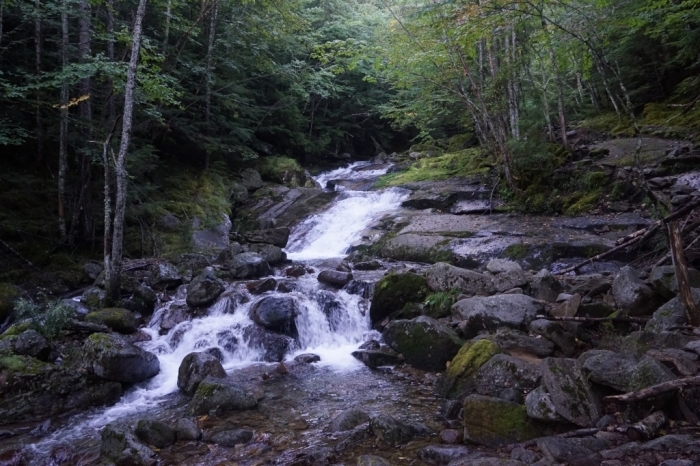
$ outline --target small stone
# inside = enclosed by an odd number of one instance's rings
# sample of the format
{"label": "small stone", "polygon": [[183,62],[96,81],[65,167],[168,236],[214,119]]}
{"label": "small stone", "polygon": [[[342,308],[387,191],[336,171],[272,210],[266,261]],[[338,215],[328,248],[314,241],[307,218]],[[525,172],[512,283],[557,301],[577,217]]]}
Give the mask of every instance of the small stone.
{"label": "small stone", "polygon": [[463,433],[461,430],[451,429],[446,429],[440,432],[440,439],[442,443],[447,444],[458,444],[462,443],[463,437]]}
{"label": "small stone", "polygon": [[214,432],[205,432],[202,436],[203,441],[220,445],[226,447],[233,447],[237,445],[248,443],[253,438],[253,432],[245,429],[232,429],[228,430],[222,430]]}
{"label": "small stone", "polygon": [[579,307],[581,303],[581,296],[578,294],[573,294],[569,299],[563,302],[556,308],[550,314],[555,317],[574,317],[578,311]]}
{"label": "small stone", "polygon": [[151,445],[157,448],[163,448],[176,442],[176,434],[175,430],[165,423],[154,419],[142,419],[138,421],[135,431],[136,434],[139,439],[148,445]]}
{"label": "small stone", "polygon": [[468,454],[469,450],[466,446],[448,445],[430,445],[419,450],[417,453],[418,458],[429,463],[439,465],[446,465],[452,461],[460,458]]}
{"label": "small stone", "polygon": [[251,282],[246,284],[246,287],[251,294],[261,294],[270,291],[274,291],[277,285],[277,281],[273,278],[267,278],[262,280]]}
{"label": "small stone", "polygon": [[531,278],[530,283],[533,298],[548,302],[555,302],[562,289],[561,283],[547,269],[543,269]]}
{"label": "small stone", "polygon": [[198,440],[202,437],[202,432],[197,425],[196,422],[191,419],[187,418],[180,418],[175,422],[174,427],[175,432],[177,440],[180,441]]}
{"label": "small stone", "polygon": [[294,361],[302,363],[310,364],[312,363],[319,362],[322,358],[318,355],[310,353],[306,353],[296,356],[294,359]]}
{"label": "small stone", "polygon": [[353,278],[352,273],[334,270],[325,270],[320,272],[317,278],[319,282],[331,285],[339,288],[344,286],[348,284]]}

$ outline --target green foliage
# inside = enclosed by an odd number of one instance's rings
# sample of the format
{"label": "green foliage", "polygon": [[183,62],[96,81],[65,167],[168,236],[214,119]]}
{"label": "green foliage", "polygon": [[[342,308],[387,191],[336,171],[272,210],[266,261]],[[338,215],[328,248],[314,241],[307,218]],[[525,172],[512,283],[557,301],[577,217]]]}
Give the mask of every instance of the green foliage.
{"label": "green foliage", "polygon": [[44,306],[40,306],[26,299],[19,299],[15,305],[15,311],[18,320],[27,320],[29,323],[29,327],[40,333],[49,340],[54,340],[58,338],[74,313],[73,309],[60,301],[50,302]]}
{"label": "green foliage", "polygon": [[451,291],[434,293],[427,296],[423,304],[424,304],[427,310],[426,314],[430,315],[432,317],[437,318],[448,317],[451,313],[451,308],[456,300],[456,296],[461,292],[458,290],[449,290]]}
{"label": "green foliage", "polygon": [[464,177],[487,173],[491,167],[491,163],[481,152],[477,147],[435,157],[428,157],[420,159],[411,165],[406,171],[389,174],[384,176],[375,184],[379,187],[399,185],[411,182],[439,180],[455,177]]}

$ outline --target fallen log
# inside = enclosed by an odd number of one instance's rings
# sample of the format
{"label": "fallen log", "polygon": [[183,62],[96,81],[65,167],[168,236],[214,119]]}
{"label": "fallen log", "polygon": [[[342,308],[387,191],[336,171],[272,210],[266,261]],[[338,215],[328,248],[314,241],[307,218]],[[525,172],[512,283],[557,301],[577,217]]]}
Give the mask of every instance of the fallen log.
{"label": "fallen log", "polygon": [[629,438],[634,441],[647,440],[654,438],[663,425],[666,425],[667,419],[662,411],[656,411],[642,420],[626,429],[626,433]]}
{"label": "fallen log", "polygon": [[582,317],[572,316],[574,317],[560,316],[538,316],[538,318],[554,321],[565,321],[589,323],[614,322],[612,323],[633,323],[646,324],[650,319],[650,317],[630,317],[626,316],[618,317],[604,317],[600,318]]}
{"label": "fallen log", "polygon": [[686,316],[691,326],[700,326],[700,310],[694,301],[691,289],[689,276],[684,255],[683,242],[677,222],[670,222],[668,226],[669,240],[671,247],[672,258],[675,269],[679,291],[680,300],[685,310]]}
{"label": "fallen log", "polygon": [[615,401],[623,403],[629,403],[639,401],[670,392],[673,392],[689,386],[696,386],[700,385],[700,376],[693,376],[674,380],[651,386],[646,388],[620,395],[605,396],[605,401]]}

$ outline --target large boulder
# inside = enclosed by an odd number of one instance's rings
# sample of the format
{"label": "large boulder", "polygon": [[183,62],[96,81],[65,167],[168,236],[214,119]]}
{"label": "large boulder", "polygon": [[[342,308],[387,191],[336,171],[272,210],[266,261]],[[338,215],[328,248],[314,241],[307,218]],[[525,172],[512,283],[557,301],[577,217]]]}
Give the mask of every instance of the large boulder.
{"label": "large boulder", "polygon": [[105,325],[115,331],[124,334],[130,334],[135,332],[138,328],[136,319],[133,313],[125,309],[119,308],[105,308],[105,309],[87,314],[85,317],[86,322]]}
{"label": "large boulder", "polygon": [[513,294],[484,297],[474,297],[461,300],[454,304],[452,308],[452,313],[461,319],[466,321],[466,328],[470,329],[474,334],[481,330],[495,331],[498,327],[507,327],[517,329],[526,329],[530,322],[534,320],[537,315],[543,311],[543,304],[528,296]]}
{"label": "large boulder", "polygon": [[265,296],[251,307],[249,317],[258,324],[270,330],[277,331],[292,336],[296,333],[296,328],[294,320],[298,313],[298,305],[296,299],[291,296]]}
{"label": "large boulder", "polygon": [[229,272],[232,278],[239,279],[258,278],[272,274],[272,272],[268,263],[264,260],[260,254],[248,252],[250,253],[242,253],[235,256],[229,261]]}
{"label": "large boulder", "polygon": [[3,343],[8,343],[13,353],[17,355],[24,355],[43,360],[47,359],[51,351],[51,347],[47,339],[34,329],[29,329],[17,335],[0,340],[0,354],[2,350]]}
{"label": "large boulder", "polygon": [[485,340],[472,341],[465,343],[451,362],[448,368],[440,377],[436,383],[435,389],[439,396],[451,398],[463,392],[468,384],[471,377],[477,371],[494,356],[500,352],[500,348],[490,340],[484,339]]}
{"label": "large boulder", "polygon": [[370,427],[373,433],[378,439],[391,446],[395,447],[402,444],[407,443],[412,440],[415,434],[414,430],[411,426],[404,424],[388,414],[379,414],[374,416],[370,420]]}
{"label": "large boulder", "polygon": [[501,329],[494,334],[477,336],[476,339],[487,338],[496,344],[505,352],[511,354],[521,355],[525,354],[540,358],[551,356],[555,349],[555,345],[550,341],[544,338],[539,338],[531,336],[519,331],[511,329]]}
{"label": "large boulder", "polygon": [[190,404],[190,409],[194,415],[200,415],[207,414],[212,410],[230,411],[231,410],[244,410],[253,409],[258,406],[256,399],[242,388],[229,380],[207,377],[199,385]]}
{"label": "large boulder", "polygon": [[9,317],[12,315],[16,301],[22,296],[21,290],[15,286],[9,283],[0,283],[0,325]]}
{"label": "large boulder", "polygon": [[472,295],[491,295],[495,290],[490,277],[474,271],[453,266],[443,262],[431,265],[425,272],[425,276],[430,289],[437,292],[445,292],[455,290]]}
{"label": "large boulder", "polygon": [[244,186],[250,191],[256,190],[262,187],[264,184],[260,175],[259,172],[252,168],[248,168],[243,170],[240,174],[240,183]]}
{"label": "large boulder", "polygon": [[194,230],[192,234],[192,242],[196,250],[203,252],[219,251],[225,248],[230,244],[229,236],[232,226],[231,218],[225,213],[221,213],[221,222],[209,228],[203,227],[202,223],[196,216],[193,220],[192,224]]}
{"label": "large boulder", "polygon": [[[688,321],[684,307],[679,297],[675,297],[656,310],[653,314],[652,318],[647,323],[645,327],[645,331],[658,332],[662,332],[678,326],[683,326],[688,325]],[[691,288],[691,294],[696,305],[700,305],[700,288]]]}
{"label": "large boulder", "polygon": [[187,286],[186,304],[192,308],[204,307],[209,306],[215,302],[218,297],[222,294],[225,289],[224,285],[216,278],[213,267],[206,267],[203,272],[192,280]]}
{"label": "large boulder", "polygon": [[246,246],[247,252],[257,253],[270,265],[275,265],[283,262],[287,260],[287,255],[280,247],[270,244],[260,243],[258,244],[251,244]]}
{"label": "large boulder", "polygon": [[367,422],[370,420],[370,416],[365,412],[356,408],[350,408],[342,412],[331,421],[328,430],[331,432],[335,432],[348,431],[353,429],[359,425]]}
{"label": "large boulder", "polygon": [[525,399],[525,403],[527,414],[530,418],[541,421],[550,422],[556,422],[563,421],[563,418],[556,412],[556,408],[550,396],[544,387],[541,386],[529,392]]}
{"label": "large boulder", "polygon": [[286,247],[287,245],[290,234],[290,229],[285,227],[277,228],[259,230],[254,230],[246,232],[244,236],[247,241],[253,243],[267,243],[282,248]]}
{"label": "large boulder", "polygon": [[390,273],[384,277],[376,284],[370,310],[370,317],[373,324],[379,323],[391,314],[402,309],[407,303],[423,301],[429,292],[429,287],[425,278],[419,275],[412,273]]}
{"label": "large boulder", "polygon": [[157,356],[134,345],[125,338],[117,334],[96,333],[89,336],[84,342],[84,355],[86,367],[94,374],[104,379],[120,382],[135,383],[144,381],[158,374],[160,366]]}
{"label": "large boulder", "polygon": [[563,289],[562,285],[553,274],[546,269],[543,269],[532,277],[530,282],[531,293],[534,299],[550,302],[556,302],[557,298]]}
{"label": "large boulder", "polygon": [[525,406],[514,403],[497,398],[479,395],[469,395],[464,401],[464,408],[463,412],[465,440],[492,448],[497,448],[508,444],[522,442],[542,435],[541,427],[528,418]]}
{"label": "large boulder", "polygon": [[[653,290],[666,299],[672,299],[678,294],[679,290],[675,270],[675,266],[660,266],[652,269],[648,280]],[[696,288],[700,288],[700,271],[692,268],[687,268],[690,286]]]}
{"label": "large boulder", "polygon": [[447,364],[458,352],[462,346],[463,342],[451,328],[436,320],[426,316],[422,316],[412,320],[398,320],[389,323],[383,333],[383,338],[391,348],[404,355],[406,362],[420,369],[432,371],[443,371]]}
{"label": "large boulder", "polygon": [[491,396],[497,396],[507,390],[515,389],[520,393],[530,391],[538,385],[540,378],[540,370],[538,366],[515,357],[504,354],[497,354],[482,366],[465,384],[466,394],[474,393]]}
{"label": "large boulder", "polygon": [[269,362],[279,362],[283,360],[286,354],[290,353],[297,348],[295,340],[289,336],[269,331],[259,326],[249,326],[243,330],[243,338],[248,342],[248,346],[258,351],[262,360]]}
{"label": "large boulder", "polygon": [[141,443],[132,431],[123,425],[111,423],[106,425],[101,434],[101,444],[100,455],[112,461],[118,466],[151,466],[157,463],[156,453],[145,445]]}
{"label": "large boulder", "polygon": [[590,427],[595,425],[602,415],[600,406],[588,383],[587,379],[582,372],[579,364],[575,359],[555,358],[547,358],[541,363],[543,382],[549,394],[558,414],[567,420],[581,427]]}
{"label": "large boulder", "polygon": [[253,432],[246,429],[225,429],[212,432],[204,432],[202,439],[204,442],[212,443],[226,447],[236,447],[234,446],[248,443],[253,438]]}
{"label": "large boulder", "polygon": [[609,387],[621,392],[625,392],[630,384],[633,370],[637,364],[637,360],[632,356],[619,353],[607,350],[591,350],[584,353],[578,358],[584,371],[588,376],[589,380],[598,384]]}
{"label": "large boulder", "polygon": [[153,419],[140,419],[137,424],[135,431],[137,437],[146,444],[159,448],[163,448],[175,443],[176,439],[176,431],[166,423]]}
{"label": "large boulder", "polygon": [[656,310],[663,300],[656,292],[639,278],[639,274],[637,270],[631,267],[622,267],[613,282],[612,289],[612,293],[618,306],[625,311],[628,315],[637,316],[649,315]]}
{"label": "large boulder", "polygon": [[175,266],[169,263],[163,262],[154,264],[149,267],[149,276],[150,286],[154,289],[158,290],[171,289],[175,288],[183,282],[182,276]]}
{"label": "large boulder", "polygon": [[177,385],[180,390],[187,395],[193,395],[201,381],[208,377],[222,378],[226,377],[226,373],[218,359],[209,353],[201,352],[194,352],[189,354],[184,358],[179,367]]}
{"label": "large boulder", "polygon": [[394,366],[403,364],[405,360],[403,356],[387,347],[383,347],[379,349],[359,349],[351,353],[353,357],[354,357],[370,368],[377,368],[385,366]]}

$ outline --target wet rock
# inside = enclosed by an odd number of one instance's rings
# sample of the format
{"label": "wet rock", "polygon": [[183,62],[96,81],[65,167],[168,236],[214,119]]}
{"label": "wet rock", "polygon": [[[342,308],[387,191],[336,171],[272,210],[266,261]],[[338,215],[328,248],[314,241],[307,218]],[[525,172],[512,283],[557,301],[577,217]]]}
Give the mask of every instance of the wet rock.
{"label": "wet rock", "polygon": [[631,267],[623,267],[613,282],[612,293],[618,306],[632,316],[639,316],[651,314],[662,302],[659,296],[647,285],[640,279],[637,271]]}
{"label": "wet rock", "polygon": [[425,276],[430,289],[437,292],[446,292],[456,289],[466,294],[475,295],[487,295],[492,294],[495,290],[491,281],[491,277],[474,271],[453,266],[443,262],[439,262],[429,267],[425,272]]}
{"label": "wet rock", "polygon": [[289,267],[284,271],[284,272],[287,277],[292,277],[297,278],[302,276],[306,274],[307,272],[305,266],[301,265],[294,265]]}
{"label": "wet rock", "polygon": [[560,323],[543,319],[539,319],[531,322],[530,325],[530,331],[545,338],[554,343],[559,350],[566,356],[570,356],[573,355],[576,345],[576,337],[571,333],[566,331]]}
{"label": "wet rock", "polygon": [[486,336],[478,336],[474,339],[488,338],[496,344],[505,352],[513,354],[527,354],[542,358],[550,356],[553,354],[555,346],[552,342],[544,338],[538,338],[529,336],[516,330],[506,329],[502,329],[493,334]]}
{"label": "wet rock", "polygon": [[296,298],[289,296],[266,296],[252,306],[250,312],[250,318],[258,324],[270,330],[277,331],[292,336],[296,334],[296,326],[294,320],[298,312]]}
{"label": "wet rock", "polygon": [[376,340],[369,340],[360,345],[358,349],[365,350],[379,350],[381,346],[379,342]]}
{"label": "wet rock", "polygon": [[246,284],[246,287],[251,294],[261,294],[270,291],[274,291],[277,285],[277,281],[273,278],[264,279],[252,282]]}
{"label": "wet rock", "polygon": [[136,319],[133,313],[125,309],[119,308],[107,308],[102,310],[90,313],[85,318],[86,322],[105,325],[115,331],[124,334],[130,334],[135,332],[138,328]]}
{"label": "wet rock", "polygon": [[321,358],[319,355],[310,353],[307,353],[296,356],[293,360],[300,363],[309,364],[321,361]]}
{"label": "wet rock", "polygon": [[226,265],[237,255],[245,252],[243,247],[237,242],[231,242],[228,246],[221,251],[217,257],[215,262],[218,264]]}
{"label": "wet rock", "polygon": [[[679,290],[674,266],[663,266],[652,268],[648,281],[655,292],[667,299],[672,299],[678,294]],[[700,288],[700,271],[692,268],[688,268],[689,282],[691,287],[696,288]]]}
{"label": "wet rock", "polygon": [[278,362],[283,360],[285,356],[296,348],[295,340],[289,336],[265,330],[264,328],[257,326],[249,326],[243,330],[243,338],[248,341],[249,346],[260,351],[264,361],[269,362]]}
{"label": "wet rock", "polygon": [[268,244],[251,244],[246,246],[247,252],[257,253],[270,265],[277,265],[287,260],[287,255],[280,247]]}
{"label": "wet rock", "polygon": [[166,423],[153,419],[140,419],[137,424],[135,431],[137,437],[146,444],[159,448],[163,448],[176,442],[176,431]]}
{"label": "wet rock", "polygon": [[563,418],[557,414],[556,409],[549,395],[545,389],[540,386],[529,393],[525,399],[525,404],[528,416],[533,419],[548,422],[554,422],[563,421]]}
{"label": "wet rock", "polygon": [[380,457],[372,455],[360,455],[357,459],[356,466],[391,466],[390,462]]}
{"label": "wet rock", "polygon": [[165,310],[162,316],[160,324],[160,328],[165,331],[169,331],[170,330],[182,322],[189,320],[191,316],[190,314],[191,310],[185,306],[176,302],[172,302],[167,310]]}
{"label": "wet rock", "polygon": [[452,308],[453,314],[466,321],[466,326],[475,333],[481,330],[495,331],[499,327],[507,327],[517,329],[525,329],[530,322],[534,320],[537,314],[543,312],[543,305],[529,296],[521,295],[498,295],[487,297],[474,297],[461,300],[454,304]]}
{"label": "wet rock", "polygon": [[607,350],[591,350],[582,354],[579,358],[583,369],[588,376],[589,380],[604,386],[612,388],[621,392],[625,392],[630,384],[632,371],[638,363],[634,357]]}
{"label": "wet rock", "polygon": [[464,432],[465,440],[476,444],[494,448],[513,443],[517,443],[541,436],[541,429],[528,418],[525,406],[513,403],[496,398],[479,395],[469,395],[464,401]]}
{"label": "wet rock", "polygon": [[198,440],[202,437],[202,432],[194,420],[187,418],[179,418],[175,423],[173,427],[178,441],[183,441]]}
{"label": "wet rock", "polygon": [[128,383],[136,383],[144,381],[156,375],[160,370],[159,360],[155,355],[132,344],[122,336],[115,334],[96,333],[89,336],[84,342],[84,357],[87,368],[99,377],[109,380]]}
{"label": "wet rock", "polygon": [[596,452],[610,447],[608,443],[602,440],[596,439],[574,439],[555,437],[545,437],[537,441],[538,448],[547,460],[554,463],[578,464],[583,465],[583,464],[598,465],[601,459],[601,455]]}
{"label": "wet rock", "polygon": [[445,429],[439,433],[440,441],[443,443],[452,445],[461,444],[463,440],[463,431],[454,429]]}
{"label": "wet rock", "polygon": [[266,243],[282,248],[286,247],[287,245],[290,233],[290,228],[282,227],[278,228],[259,230],[247,231],[244,236],[247,241],[253,243]]}
{"label": "wet rock", "polygon": [[375,260],[370,261],[358,262],[353,264],[353,269],[364,271],[377,270],[385,268],[381,263]]}
{"label": "wet rock", "polygon": [[541,365],[543,382],[549,394],[558,414],[567,420],[581,427],[587,427],[594,426],[602,414],[596,398],[592,392],[586,378],[581,371],[580,367],[575,359],[553,358],[546,358]]}
{"label": "wet rock", "polygon": [[366,299],[371,299],[374,293],[375,287],[374,283],[368,282],[366,281],[352,280],[342,289],[350,294],[358,295]]}
{"label": "wet rock", "polygon": [[370,418],[370,428],[372,432],[378,439],[391,446],[397,446],[408,442],[414,438],[414,430],[409,426],[399,421],[393,417],[387,414],[378,414]]}
{"label": "wet rock", "polygon": [[446,465],[456,459],[463,457],[469,453],[468,448],[464,446],[450,445],[430,445],[417,451],[417,457],[421,460],[431,464],[442,465]]}
{"label": "wet rock", "polygon": [[118,466],[150,466],[155,465],[157,461],[155,452],[140,442],[134,434],[125,426],[113,423],[110,423],[105,426],[101,433],[101,441],[100,456],[113,461]]}
{"label": "wet rock", "polygon": [[558,296],[563,289],[561,283],[546,269],[542,269],[530,279],[530,287],[533,298],[544,301],[551,302],[556,302]]}
{"label": "wet rock", "polygon": [[494,356],[500,352],[500,348],[492,341],[486,339],[482,340],[468,342],[463,345],[446,370],[437,381],[435,387],[436,393],[440,396],[449,398],[457,395],[465,391],[470,382],[473,375],[486,363]]}
{"label": "wet rock", "polygon": [[522,392],[530,391],[536,387],[540,378],[540,372],[539,367],[515,357],[503,354],[497,354],[477,370],[475,374],[466,382],[466,390],[470,393],[493,396],[501,392],[506,389],[514,388]]}
{"label": "wet rock", "polygon": [[193,308],[211,306],[224,291],[224,285],[218,280],[214,274],[214,269],[208,266],[205,270],[187,285],[187,305]]}
{"label": "wet rock", "polygon": [[0,283],[0,324],[13,314],[15,303],[21,298],[22,294],[21,290],[16,286],[9,283]]}
{"label": "wet rock", "polygon": [[376,350],[357,350],[351,353],[353,357],[354,357],[370,368],[376,368],[386,366],[394,366],[403,364],[405,360],[401,355],[387,348],[383,348]]}
{"label": "wet rock", "polygon": [[239,386],[228,380],[206,377],[199,385],[190,404],[190,408],[193,414],[198,415],[208,414],[212,410],[216,409],[222,411],[254,409],[257,405],[256,399]]}
{"label": "wet rock", "polygon": [[[654,312],[651,320],[645,326],[645,331],[658,332],[665,331],[677,326],[681,326],[688,325],[685,309],[679,297],[675,297],[659,308]],[[700,288],[692,288],[691,291],[693,299],[697,305],[700,305]]]}
{"label": "wet rock", "polygon": [[370,317],[373,324],[380,322],[394,312],[401,310],[407,303],[414,302],[420,302],[425,299],[429,292],[428,284],[425,278],[419,275],[412,273],[390,273],[384,277],[376,284],[370,309]]}
{"label": "wet rock", "polygon": [[15,354],[20,355],[24,355],[43,360],[47,359],[51,350],[49,343],[42,335],[33,329],[29,329],[16,336],[0,341],[0,343],[9,340],[11,341],[12,345],[11,351]]}
{"label": "wet rock", "polygon": [[207,255],[196,253],[184,253],[177,256],[172,262],[177,266],[179,270],[183,271],[183,278],[186,276],[191,278],[202,273],[206,268],[211,266],[211,260]]}
{"label": "wet rock", "polygon": [[349,283],[353,278],[352,273],[334,270],[325,270],[320,272],[317,278],[319,282],[331,285],[336,287],[341,288]]}
{"label": "wet rock", "polygon": [[426,316],[422,316],[412,320],[398,320],[389,323],[382,334],[383,338],[391,348],[404,355],[406,362],[421,370],[441,371],[445,369],[445,364],[454,357],[462,346],[463,342],[451,328],[436,320]]}
{"label": "wet rock", "polygon": [[91,287],[85,290],[81,296],[80,301],[86,306],[90,309],[102,309],[106,300],[106,295],[105,291],[97,287]]}
{"label": "wet rock", "polygon": [[165,262],[161,263],[157,263],[149,266],[149,280],[151,288],[158,290],[173,289],[182,284],[182,277],[174,265]]}
{"label": "wet rock", "polygon": [[342,412],[332,420],[328,428],[329,432],[338,432],[351,430],[358,426],[367,422],[370,420],[370,416],[363,411],[356,408],[351,408]]}
{"label": "wet rock", "polygon": [[223,430],[212,432],[204,432],[202,438],[203,441],[220,445],[226,447],[234,447],[234,446],[248,443],[253,438],[253,432],[245,429],[231,429],[227,430]]}
{"label": "wet rock", "polygon": [[272,273],[268,263],[259,254],[250,252],[238,254],[229,261],[229,272],[232,278],[236,279],[257,278],[269,275]]}
{"label": "wet rock", "polygon": [[222,366],[220,361],[213,355],[203,352],[194,352],[189,354],[184,358],[179,367],[177,385],[180,390],[187,395],[193,395],[201,381],[208,377],[222,378],[226,377],[226,373]]}

